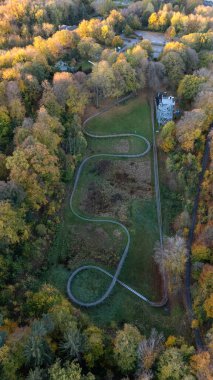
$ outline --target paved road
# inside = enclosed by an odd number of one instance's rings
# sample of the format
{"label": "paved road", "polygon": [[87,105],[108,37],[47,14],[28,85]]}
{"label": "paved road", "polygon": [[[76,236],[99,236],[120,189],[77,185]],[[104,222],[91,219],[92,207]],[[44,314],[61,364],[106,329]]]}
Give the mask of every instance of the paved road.
{"label": "paved road", "polygon": [[142,41],[142,38],[150,41],[152,46],[153,52],[153,56],[154,58],[158,58],[162,52],[166,43],[166,39],[165,38],[164,33],[153,32],[137,30],[133,32],[136,34],[134,38],[127,37],[123,34],[120,35],[124,42],[124,46],[122,47],[121,52],[125,52],[127,49],[131,48]]}
{"label": "paved road", "polygon": [[[100,267],[92,265],[88,265],[82,266],[73,271],[69,278],[67,285],[67,292],[70,299],[77,304],[84,307],[89,307],[96,306],[104,301],[111,293],[116,283],[118,283],[149,304],[155,307],[161,307],[167,303],[167,296],[164,285],[164,291],[162,299],[158,302],[153,302],[148,299],[142,294],[136,291],[118,279],[120,273],[128,254],[131,238],[127,227],[118,221],[112,219],[108,219],[85,217],[79,214],[78,210],[75,210],[74,203],[74,198],[77,191],[80,177],[85,165],[91,160],[95,158],[103,159],[104,158],[140,158],[146,155],[151,150],[150,142],[142,135],[130,133],[120,134],[98,135],[87,132],[85,128],[84,132],[89,137],[101,139],[110,138],[114,138],[135,137],[145,142],[146,146],[145,150],[138,154],[110,154],[106,153],[93,155],[84,159],[78,169],[74,182],[73,189],[70,200],[70,207],[75,216],[84,221],[99,223],[109,223],[121,227],[125,234],[127,239],[126,244],[114,275],[105,270]],[[75,297],[72,291],[73,282],[76,276],[81,272],[88,270],[95,270],[100,272],[112,279],[111,283],[102,296],[92,302],[83,302]],[[155,141],[154,121],[153,106],[151,107],[152,113],[153,143],[155,180],[155,186],[157,207],[160,239],[161,244],[163,244],[162,231],[160,197],[158,178],[158,174],[157,153]],[[90,120],[108,110],[107,108],[106,110],[98,113],[87,119],[84,123],[85,127]],[[123,98],[120,102],[124,100]]]}
{"label": "paved road", "polygon": [[150,41],[153,45],[160,46],[164,47],[166,43],[165,33],[158,32],[146,31],[141,30],[137,30],[133,32],[139,37],[143,37],[143,39],[146,39]]}

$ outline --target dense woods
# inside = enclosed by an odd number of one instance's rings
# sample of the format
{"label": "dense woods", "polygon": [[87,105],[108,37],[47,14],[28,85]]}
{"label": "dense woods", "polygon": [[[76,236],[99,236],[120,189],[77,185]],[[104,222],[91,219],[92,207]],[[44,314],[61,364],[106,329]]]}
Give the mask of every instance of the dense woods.
{"label": "dense woods", "polygon": [[[104,329],[94,325],[83,311],[74,307],[60,291],[45,281],[45,274],[50,265],[50,250],[61,216],[61,209],[76,168],[84,155],[87,147],[87,141],[83,133],[83,123],[86,107],[102,104],[107,100],[113,101],[129,93],[147,92],[153,96],[159,88],[170,91],[177,96],[182,113],[181,117],[164,125],[161,130],[157,140],[168,178],[173,179],[170,191],[181,196],[182,210],[171,223],[172,236],[166,236],[164,250],[157,244],[154,252],[155,260],[161,270],[165,268],[168,280],[169,300],[176,294],[184,291],[184,277],[186,258],[186,243],[190,226],[192,210],[200,173],[206,139],[213,121],[213,7],[203,6],[199,0],[174,1],[164,4],[157,0],[136,1],[122,7],[110,0],[91,1],[73,0],[6,0],[0,2],[0,288],[0,376],[2,380],[28,379],[33,380],[48,379],[52,380],[135,379],[141,380],[158,379],[198,379],[212,379],[213,329],[210,322],[213,317],[213,264],[212,260],[213,238],[213,143],[211,131],[210,158],[201,189],[194,241],[192,247],[192,280],[191,289],[195,316],[191,328],[200,327],[205,347],[201,352],[196,351],[191,337],[167,336],[153,328],[145,337],[134,322]],[[135,30],[165,31],[167,42],[157,60],[153,58],[153,50],[150,41],[143,39],[124,49],[126,37],[130,37]],[[74,29],[60,28],[69,24]]]}

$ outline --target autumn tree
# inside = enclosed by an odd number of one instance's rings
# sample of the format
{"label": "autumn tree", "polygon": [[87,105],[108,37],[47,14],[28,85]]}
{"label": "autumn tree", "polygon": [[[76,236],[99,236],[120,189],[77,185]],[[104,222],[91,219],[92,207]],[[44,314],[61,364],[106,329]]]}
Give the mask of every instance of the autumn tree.
{"label": "autumn tree", "polygon": [[103,356],[104,350],[104,334],[102,330],[95,326],[90,325],[84,332],[85,341],[84,354],[84,358],[89,368],[93,368],[96,362]]}
{"label": "autumn tree", "polygon": [[45,107],[47,110],[50,116],[56,117],[60,118],[62,112],[62,108],[58,102],[53,90],[51,86],[48,81],[44,81],[42,84],[43,90],[42,99],[41,97],[40,105]]}
{"label": "autumn tree", "polygon": [[12,130],[11,120],[9,114],[8,110],[5,106],[1,106],[0,109],[0,147],[1,145],[2,149],[5,149],[11,138]]}
{"label": "autumn tree", "polygon": [[206,313],[208,319],[209,318],[213,318],[213,293],[211,294],[210,294],[208,298],[205,300],[204,305],[204,309]]}
{"label": "autumn tree", "polygon": [[209,352],[207,351],[203,351],[201,352],[196,354],[191,357],[190,364],[193,372],[199,380],[211,380],[213,374],[211,362],[211,356]]}
{"label": "autumn tree", "polygon": [[90,20],[83,20],[79,25],[77,31],[78,34],[81,38],[90,37],[94,38],[98,43],[104,44],[108,46],[111,46],[112,41],[115,36],[115,34],[113,30],[111,25],[110,25],[104,20],[102,21],[96,18],[94,18]]}
{"label": "autumn tree", "polygon": [[81,121],[78,115],[74,115],[72,118],[68,118],[68,119],[65,125],[66,130],[65,131],[66,143],[67,141],[66,147],[66,151],[68,154],[72,154],[72,156],[66,158],[68,159],[67,164],[68,164],[72,174],[73,170],[73,165],[75,161],[75,159],[81,159],[82,153],[83,155],[87,146],[87,141],[84,136],[83,134]]}
{"label": "autumn tree", "polygon": [[112,0],[97,0],[93,1],[92,5],[97,13],[101,14],[101,15],[105,16],[114,8],[114,4]]}
{"label": "autumn tree", "polygon": [[149,18],[148,23],[149,29],[154,30],[159,30],[158,20],[158,16],[156,12],[155,12],[151,14]]}
{"label": "autumn tree", "polygon": [[212,301],[213,283],[212,278],[213,270],[213,266],[208,264],[205,264],[200,275],[199,280],[196,291],[196,295],[194,299],[194,306],[196,313],[197,316],[200,322],[202,323],[209,318],[212,318]]}
{"label": "autumn tree", "polygon": [[10,202],[12,206],[21,206],[23,201],[25,198],[25,194],[22,188],[15,183],[11,181],[4,182],[6,181],[0,181],[0,201],[8,201]]}
{"label": "autumn tree", "polygon": [[195,107],[201,109],[205,111],[206,117],[206,126],[211,124],[213,120],[213,106],[212,108],[213,100],[212,96],[213,90],[212,92],[213,86],[212,88],[213,80],[213,76],[211,72],[211,71],[202,70],[203,76],[205,76],[206,80],[200,85],[200,90],[197,95],[195,101]]}
{"label": "autumn tree", "polygon": [[187,59],[186,58],[187,46],[185,45],[181,42],[175,41],[171,41],[166,44],[163,50],[163,54],[167,54],[168,52],[172,52],[172,51],[180,54],[183,60]]}
{"label": "autumn tree", "polygon": [[164,31],[169,27],[170,21],[170,15],[168,11],[164,8],[158,12],[155,12],[151,14],[148,20],[148,25],[149,29],[157,31]]}
{"label": "autumn tree", "polygon": [[[45,42],[45,46],[47,50],[47,52],[49,51],[51,58],[52,56],[53,61],[55,61],[61,57],[62,58],[67,54],[69,54],[71,48],[76,48],[79,41],[79,37],[77,33],[71,31],[65,30],[60,30],[62,31],[58,31],[51,37],[46,41]],[[34,40],[34,46],[36,42],[36,38],[40,38],[38,39],[41,40],[41,37],[36,37]]]}
{"label": "autumn tree", "polygon": [[27,301],[25,306],[25,311],[27,312],[29,316],[34,317],[38,317],[42,315],[42,314],[46,314],[56,306],[62,304],[63,298],[59,291],[54,288],[53,286],[46,284],[44,284],[38,291],[33,293],[31,292],[27,293]]}
{"label": "autumn tree", "polygon": [[132,372],[136,368],[137,358],[137,353],[139,342],[141,341],[142,337],[138,329],[135,327],[125,323],[123,330],[118,331],[114,343],[114,354],[115,360],[121,372],[125,373]]}
{"label": "autumn tree", "polygon": [[189,360],[187,356],[182,351],[182,350],[175,347],[173,347],[166,349],[161,355],[158,362],[157,369],[157,375],[159,380],[167,380],[171,379],[180,380],[185,378],[193,380],[194,378],[191,371],[189,364]]}
{"label": "autumn tree", "polygon": [[25,74],[27,75],[24,75],[19,83],[20,83],[20,89],[23,101],[24,101],[25,107],[28,114],[32,114],[37,106],[38,101],[41,94],[41,87],[36,77],[30,74]]}
{"label": "autumn tree", "polygon": [[193,201],[192,196],[196,190],[198,182],[198,174],[201,169],[200,161],[197,159],[196,155],[190,152],[185,154],[184,151],[178,151],[176,150],[170,154],[166,161],[166,165],[168,172],[175,172],[178,180],[181,185],[184,189],[184,197],[186,204],[187,210],[191,210],[192,205]]}
{"label": "autumn tree", "polygon": [[69,86],[73,84],[73,75],[69,73],[65,72],[61,73],[58,72],[54,74],[53,81],[53,90],[55,95],[58,102],[61,106],[65,106],[66,102],[68,98],[68,91]]}
{"label": "autumn tree", "polygon": [[102,46],[101,48],[100,44],[96,43],[93,38],[89,37],[84,37],[86,38],[82,38],[79,43],[77,48],[81,57],[88,60],[97,61],[100,57],[102,50]]}
{"label": "autumn tree", "polygon": [[205,80],[205,78],[199,77],[195,75],[185,75],[183,79],[180,81],[177,92],[179,97],[184,101],[190,101],[194,100],[194,99],[197,94],[199,90],[200,84],[204,82]]}
{"label": "autumn tree", "polygon": [[210,31],[206,33],[192,33],[185,35],[181,38],[181,41],[185,44],[196,50],[198,52],[202,49],[212,50],[213,44],[213,32],[211,31]]}
{"label": "autumn tree", "polygon": [[20,99],[18,98],[14,98],[9,104],[9,108],[11,120],[13,122],[13,126],[15,127],[21,125],[22,121],[23,122],[25,114],[25,108]]}
{"label": "autumn tree", "polygon": [[106,19],[107,24],[108,24],[113,28],[116,33],[121,33],[125,22],[124,15],[123,17],[122,13],[117,10],[113,9],[110,13],[108,17]]}
{"label": "autumn tree", "polygon": [[174,292],[175,288],[177,290],[180,285],[180,282],[185,269],[186,257],[186,244],[184,239],[178,236],[173,237],[169,237],[164,239],[164,248],[159,244],[156,245],[155,250],[155,260],[159,266],[161,271],[165,270],[168,276],[169,280],[169,285],[170,291]]}
{"label": "autumn tree", "polygon": [[172,40],[176,35],[176,31],[174,27],[175,26],[169,26],[167,30],[166,31],[165,36],[168,40]]}
{"label": "autumn tree", "polygon": [[89,25],[90,25],[88,20],[84,20],[79,24],[78,29],[77,31],[81,39],[87,37],[91,37],[91,34],[89,30]]}
{"label": "autumn tree", "polygon": [[53,154],[57,153],[59,145],[61,141],[62,136],[64,129],[57,117],[51,116],[48,114],[47,110],[43,107],[41,107],[38,112],[36,122],[33,124],[32,129],[32,134],[35,139],[39,142],[47,147],[49,152]]}
{"label": "autumn tree", "polygon": [[173,150],[174,150],[176,144],[175,133],[175,123],[172,121],[168,121],[163,127],[160,134],[159,144],[162,150],[167,153]]}
{"label": "autumn tree", "polygon": [[136,44],[132,49],[128,49],[126,53],[126,57],[127,63],[131,64],[132,73],[133,75],[133,69],[135,72],[137,85],[135,85],[135,89],[131,91],[135,91],[140,88],[144,88],[144,87],[146,83],[146,75],[148,63],[147,56],[148,58],[147,51],[142,48],[140,44]]}
{"label": "autumn tree", "polygon": [[159,334],[156,329],[152,329],[151,333],[149,338],[147,338],[143,339],[139,345],[138,351],[139,365],[139,372],[140,374],[150,369],[153,365],[156,359],[161,351],[163,347],[162,345],[164,340],[163,334],[161,333]]}
{"label": "autumn tree", "polygon": [[34,139],[30,137],[25,140],[25,145],[17,148],[14,152],[12,156],[7,158],[7,167],[10,171],[10,179],[21,185],[26,192],[27,196],[26,201],[34,210],[39,210],[44,205],[48,204],[48,198],[53,195],[55,186],[59,180],[59,175],[58,160],[56,156],[50,154],[46,146],[34,140]]}
{"label": "autumn tree", "polygon": [[97,107],[98,105],[98,97],[101,96],[105,98],[108,97],[113,96],[114,92],[114,82],[115,80],[113,70],[109,63],[106,61],[100,61],[100,62],[96,64],[93,68],[90,78],[90,85],[94,90],[96,95]]}
{"label": "autumn tree", "polygon": [[179,53],[171,51],[164,55],[161,61],[164,64],[169,83],[171,87],[176,88],[180,80],[183,78],[184,74],[185,66],[184,62]]}
{"label": "autumn tree", "polygon": [[70,85],[67,90],[67,96],[68,98],[66,103],[67,105],[68,114],[71,116],[73,116],[75,114],[82,116],[84,112],[86,104],[88,103],[88,94],[84,89],[84,91],[75,83],[72,84],[74,85]]}
{"label": "autumn tree", "polygon": [[1,201],[0,204],[0,239],[3,244],[16,244],[28,239],[29,237],[29,228],[25,221],[25,213],[24,209],[20,209],[16,210],[8,201]]}
{"label": "autumn tree", "polygon": [[211,259],[211,248],[207,247],[204,243],[195,242],[192,247],[192,257],[194,261],[210,261]]}
{"label": "autumn tree", "polygon": [[3,179],[3,181],[7,179],[8,175],[9,174],[7,169],[6,166],[6,155],[5,155],[2,153],[0,153],[0,178],[1,182]]}
{"label": "autumn tree", "polygon": [[24,347],[23,340],[27,339],[28,328],[24,327],[16,330],[17,334],[11,334],[9,339],[6,344],[3,345],[0,349],[1,376],[6,380],[16,380],[19,375],[20,369],[24,366],[25,362],[24,351]]}
{"label": "autumn tree", "polygon": [[61,379],[66,380],[95,380],[94,376],[91,374],[85,375],[87,376],[82,376],[82,369],[81,369],[79,364],[75,362],[66,362],[64,366],[60,366],[62,365],[58,359],[50,368],[49,370],[50,380],[57,380]]}
{"label": "autumn tree", "polygon": [[165,76],[166,78],[165,72],[165,68],[163,64],[159,62],[148,61],[150,62],[147,63],[146,76],[146,81],[148,88],[149,88],[154,91],[157,91],[161,85],[165,82]]}
{"label": "autumn tree", "polygon": [[119,36],[115,36],[112,41],[112,47],[119,48],[117,47],[122,47],[124,43],[123,39]]}
{"label": "autumn tree", "polygon": [[141,48],[147,51],[149,57],[151,58],[153,54],[153,49],[152,45],[150,41],[146,39],[144,39],[140,42],[140,46],[143,47]]}
{"label": "autumn tree", "polygon": [[136,67],[142,62],[140,61],[146,60],[148,55],[147,54],[146,50],[144,50],[140,44],[138,44],[132,48],[127,50],[126,56],[127,60],[131,65],[132,67]]}
{"label": "autumn tree", "polygon": [[112,66],[115,80],[114,84],[115,88],[114,92],[114,96],[118,97],[126,94],[130,92],[136,92],[140,85],[137,80],[136,72],[129,62],[128,62],[122,57],[116,61]]}
{"label": "autumn tree", "polygon": [[208,124],[206,122],[207,118],[204,110],[200,109],[193,109],[193,110],[189,112],[185,112],[182,118],[178,121],[176,129],[176,138],[180,145],[183,150],[188,152],[193,151],[195,147],[196,141],[202,140],[202,133],[208,128]]}

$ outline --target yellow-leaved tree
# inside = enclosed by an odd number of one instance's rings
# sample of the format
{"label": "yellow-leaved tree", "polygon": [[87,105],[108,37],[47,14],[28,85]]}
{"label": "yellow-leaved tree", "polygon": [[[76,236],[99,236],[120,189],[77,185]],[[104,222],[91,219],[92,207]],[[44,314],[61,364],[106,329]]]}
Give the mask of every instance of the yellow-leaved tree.
{"label": "yellow-leaved tree", "polygon": [[16,209],[7,201],[1,201],[0,204],[0,240],[5,244],[14,244],[19,243],[24,240],[27,240],[29,236],[29,228],[26,223],[24,219],[25,215],[25,211],[22,208]]}
{"label": "yellow-leaved tree", "polygon": [[21,186],[25,191],[27,195],[26,200],[27,205],[35,210],[39,210],[40,208],[48,203],[48,198],[53,195],[55,187],[58,183],[60,175],[58,164],[58,158],[54,155],[50,154],[46,146],[38,142],[31,136],[29,136],[22,145],[15,150],[12,156],[7,158],[7,167],[10,171],[10,179]]}

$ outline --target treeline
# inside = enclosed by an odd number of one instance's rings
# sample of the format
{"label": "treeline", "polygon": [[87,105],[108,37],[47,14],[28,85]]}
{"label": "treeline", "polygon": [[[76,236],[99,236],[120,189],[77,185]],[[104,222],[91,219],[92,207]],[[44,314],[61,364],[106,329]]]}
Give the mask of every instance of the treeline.
{"label": "treeline", "polygon": [[128,7],[118,11],[123,18],[122,25],[122,31],[127,35],[131,35],[134,30],[148,28],[149,30],[166,32],[167,36],[170,38],[187,34],[199,32],[206,32],[212,28],[213,22],[213,14],[212,7],[207,7],[202,5],[201,0],[193,1],[169,2],[168,4],[164,4],[161,2],[153,0],[143,0],[139,1],[131,2]]}
{"label": "treeline", "polygon": [[212,28],[213,22],[213,14],[212,7],[206,7],[202,5],[197,6],[192,13],[188,14],[188,15],[181,12],[175,7],[177,6],[172,7],[172,5],[168,4],[158,11],[151,14],[148,20],[148,28],[152,30],[158,31],[162,31],[166,32],[169,37],[173,38],[177,35],[183,35],[191,33],[202,32],[206,32]]}
{"label": "treeline", "polygon": [[[94,37],[101,43],[112,46],[120,46],[121,40],[116,34],[122,32],[127,36],[132,34],[134,30],[147,28],[156,31],[166,31],[168,38],[174,38],[178,36],[197,32],[204,33],[211,29],[213,24],[213,14],[212,7],[204,7],[199,0],[191,2],[190,0],[178,2],[173,2],[163,5],[159,0],[146,0],[131,2],[128,7],[123,9],[115,8],[114,2],[110,0],[86,1],[79,0],[77,1],[72,0],[54,1],[46,0],[42,1],[36,0],[25,0],[21,2],[17,0],[5,0],[0,6],[0,45],[1,49],[9,49],[13,47],[18,47],[25,46],[33,42],[33,39],[37,36],[47,39],[51,36],[58,30],[59,26],[64,24],[72,26],[77,25],[83,19],[90,19],[95,10],[99,14],[103,14],[105,18],[93,19],[86,37]],[[84,31],[88,21],[81,24],[81,30]]]}
{"label": "treeline", "polygon": [[[168,122],[163,128],[160,135],[159,142],[161,148],[167,155],[166,165],[169,173],[175,173],[179,190],[183,194],[182,199],[185,206],[183,212],[178,216],[174,222],[174,229],[178,235],[187,238],[191,222],[190,217],[197,189],[206,139],[213,121],[213,114],[212,91],[213,87],[212,66],[207,69],[203,68],[194,72],[193,75],[185,75],[179,83],[177,93],[182,104],[187,110],[178,122]],[[192,328],[199,326],[204,331],[210,327],[210,321],[213,316],[213,285],[212,281],[213,269],[213,238],[212,197],[213,182],[212,167],[212,136],[211,134],[210,153],[210,161],[207,168],[201,190],[194,241],[192,247],[192,273],[193,281],[192,286],[193,306],[196,318],[192,322]],[[167,265],[171,261],[167,260]]]}
{"label": "treeline", "polygon": [[[182,337],[170,336],[166,339],[153,328],[149,336],[143,336],[136,326],[125,324],[121,330],[112,327],[109,335],[103,330],[91,324],[86,316],[76,309],[55,289],[48,285],[44,285],[38,292],[28,292],[26,301],[22,306],[21,312],[33,322],[20,328],[16,322],[5,320],[2,328],[5,334],[9,333],[9,337],[0,351],[1,378],[5,380],[25,379],[30,380],[36,379],[65,380],[124,379],[150,380],[154,377],[160,380],[171,379],[211,379],[211,359],[208,351],[196,353],[194,347],[187,344]],[[213,333],[211,329],[206,336],[206,346],[211,353],[212,347]]]}
{"label": "treeline", "polygon": [[53,34],[57,30],[59,25],[66,24],[72,25],[78,23],[83,18],[92,13],[93,9],[90,5],[90,1],[61,0],[42,0],[44,1],[36,0],[5,0],[0,5],[0,47],[7,49],[16,46],[24,46],[30,43],[35,36],[41,36],[47,38]]}

